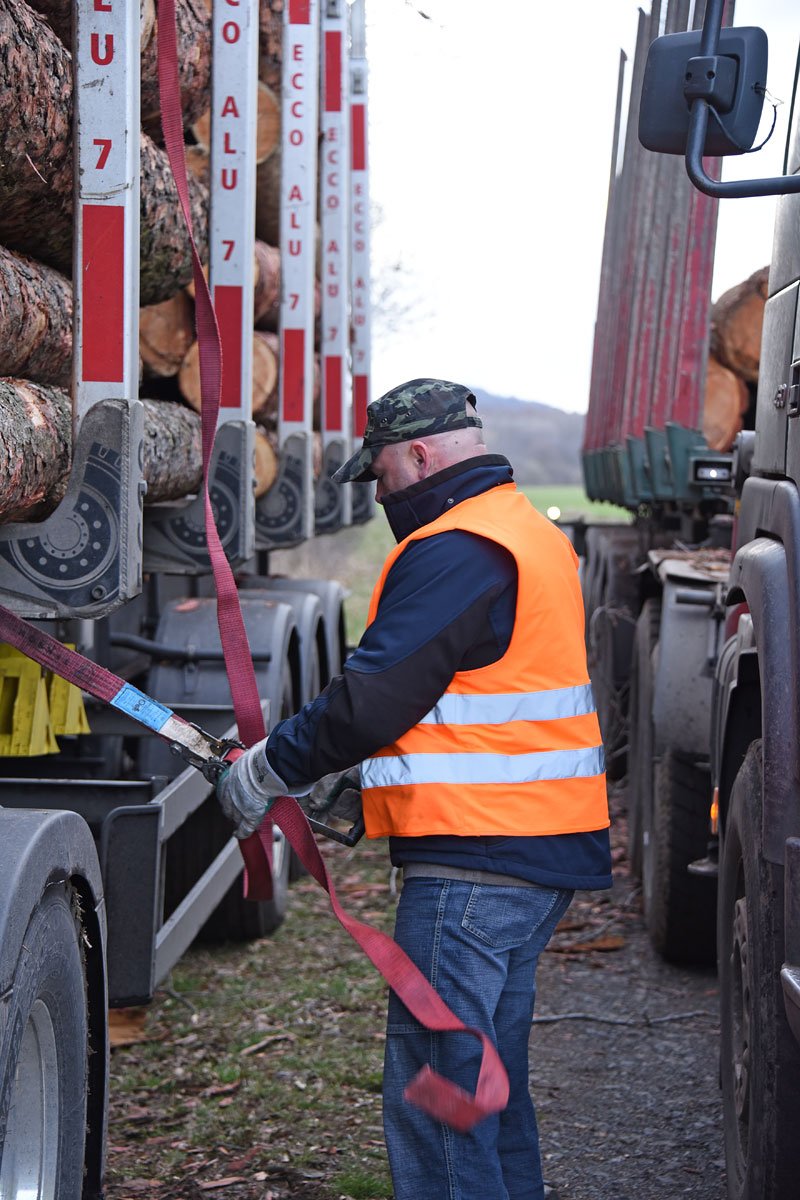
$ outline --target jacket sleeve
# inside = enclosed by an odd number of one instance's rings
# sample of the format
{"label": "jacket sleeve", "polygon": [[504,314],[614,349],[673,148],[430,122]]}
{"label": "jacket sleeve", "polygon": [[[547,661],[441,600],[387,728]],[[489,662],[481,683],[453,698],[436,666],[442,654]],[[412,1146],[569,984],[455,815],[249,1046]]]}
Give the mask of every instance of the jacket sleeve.
{"label": "jacket sleeve", "polygon": [[495,543],[469,533],[452,531],[410,543],[388,574],[377,613],[343,670],[317,698],[274,728],[266,744],[269,766],[293,788],[306,786],[327,773],[348,768],[399,738],[433,707],[459,669],[473,669],[498,659],[506,650],[513,627],[517,579],[516,565],[511,554]]}

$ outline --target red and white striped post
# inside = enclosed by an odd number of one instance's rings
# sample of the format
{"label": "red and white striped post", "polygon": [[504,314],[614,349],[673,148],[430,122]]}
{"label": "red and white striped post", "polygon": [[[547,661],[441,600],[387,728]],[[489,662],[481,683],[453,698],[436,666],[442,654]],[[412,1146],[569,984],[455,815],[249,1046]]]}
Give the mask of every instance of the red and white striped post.
{"label": "red and white striped post", "polygon": [[349,170],[349,125],[347,114],[349,34],[347,0],[326,0],[322,17],[321,126],[321,230],[322,252],[321,305],[321,387],[322,391],[321,426],[323,461],[316,496],[316,530],[327,533],[351,521],[351,489],[331,482],[331,477],[350,454],[351,405],[349,359]]}
{"label": "red and white striped post", "polygon": [[[349,97],[351,144],[350,172],[351,212],[351,293],[352,333],[351,338],[353,417],[352,429],[355,442],[362,438],[366,424],[366,410],[370,400],[371,350],[370,229],[368,154],[368,72],[366,55],[365,8],[364,0],[354,0],[351,9],[351,50],[349,66]],[[354,485],[353,508],[353,522],[364,521],[372,515],[372,487]]]}
{"label": "red and white striped post", "polygon": [[[284,12],[282,127],[281,233],[281,340],[279,434],[283,476],[276,485],[291,512],[292,522],[276,523],[275,540],[291,543],[311,537],[314,531],[313,454],[312,424],[313,406],[315,244],[317,205],[317,171],[319,24],[317,0],[287,0]],[[293,478],[287,477],[289,463],[293,469]]]}
{"label": "red and white striped post", "polygon": [[79,0],[76,7],[74,56],[76,127],[75,151],[77,188],[74,257],[74,423],[76,435],[85,414],[100,399],[134,399],[138,394],[140,88],[139,83],[139,7],[124,0]]}
{"label": "red and white striped post", "polygon": [[220,0],[212,9],[212,35],[213,39],[212,86],[210,246],[210,287],[222,341],[223,368],[219,423],[236,419],[250,422],[252,406],[252,361],[256,130],[257,121],[258,5],[242,4],[240,0]]}

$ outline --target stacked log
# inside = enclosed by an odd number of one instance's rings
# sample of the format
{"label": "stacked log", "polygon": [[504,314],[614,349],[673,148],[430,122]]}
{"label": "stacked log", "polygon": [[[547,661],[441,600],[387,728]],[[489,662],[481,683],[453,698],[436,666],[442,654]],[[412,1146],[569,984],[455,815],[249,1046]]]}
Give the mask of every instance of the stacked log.
{"label": "stacked log", "polygon": [[[62,43],[71,51],[73,43],[73,20],[74,0],[31,0],[30,7],[45,18]],[[156,0],[140,0],[140,47],[143,51],[152,34],[156,18]]]}
{"label": "stacked log", "polygon": [[[13,378],[0,379],[0,522],[39,519],[54,510],[65,494],[72,460],[72,415],[69,395],[60,389]],[[202,457],[200,417],[179,404],[144,400],[145,426],[143,469],[150,501],[175,499],[197,491],[202,477]]]}
{"label": "stacked log", "polygon": [[[41,519],[57,506],[66,490],[71,464],[72,417],[69,390],[72,371],[73,113],[72,0],[31,0],[37,12],[22,0],[0,0],[0,522]],[[140,253],[140,391],[145,407],[144,474],[148,484],[147,504],[195,494],[201,479],[199,380],[189,244],[172,173],[162,144],[157,77],[157,21],[154,0],[140,0],[140,46],[142,59]],[[269,234],[256,240],[253,306],[253,414],[258,424],[254,468],[257,496],[268,490],[278,475],[277,435],[280,281],[280,107],[283,0],[260,0],[257,230]],[[179,73],[193,223],[202,258],[207,254],[210,69],[210,3],[205,0],[176,0]],[[315,363],[315,422],[319,425],[319,359]]]}
{"label": "stacked log", "polygon": [[[278,366],[277,357],[265,340],[265,335],[253,332],[253,368],[252,415],[255,420],[266,419],[269,406],[273,403],[278,377]],[[201,404],[201,391],[199,357],[199,344],[195,341],[190,347],[181,364],[178,373],[178,385],[182,396],[193,409],[200,412]]]}
{"label": "stacked log", "polygon": [[177,375],[182,362],[194,339],[194,312],[192,300],[186,292],[180,292],[173,297],[160,303],[141,308],[139,315],[139,348],[145,377],[170,378]]}
{"label": "stacked log", "polygon": [[755,384],[758,380],[762,323],[767,295],[769,268],[765,267],[752,274],[748,279],[725,292],[715,303],[712,310],[711,335],[711,352],[722,364],[748,383]]}
{"label": "stacked log", "polygon": [[[280,138],[280,100],[273,90],[265,84],[258,82],[256,118],[256,147],[255,152],[257,164],[265,161],[278,149]],[[210,150],[211,122],[211,107],[200,110],[191,128],[196,144],[207,152]]]}
{"label": "stacked log", "polygon": [[[21,0],[0,0],[0,244],[27,255],[69,276],[72,270],[73,212],[73,155],[72,151],[73,87],[71,56],[50,27]],[[191,255],[176,188],[166,155],[145,133],[141,138],[141,300],[148,305],[170,297],[191,280]],[[195,179],[189,179],[195,235],[203,255],[207,243],[208,190]]]}
{"label": "stacked log", "polygon": [[10,252],[0,245],[0,376],[20,376],[35,382],[69,388],[72,366],[72,284],[59,273],[24,256]]}
{"label": "stacked log", "polygon": [[[211,59],[211,14],[203,0],[175,0],[177,52],[181,105],[184,123],[189,128],[208,107],[210,91]],[[143,130],[159,144],[163,144],[158,76],[158,23],[156,19],[149,38],[142,42],[141,69],[141,117]]]}
{"label": "stacked log", "polygon": [[703,421],[703,431],[710,449],[725,451],[731,448],[737,434],[745,427],[753,428],[756,387],[758,380],[763,317],[767,294],[769,267],[764,267],[755,272],[746,280],[725,292],[713,305],[711,313],[711,335]]}
{"label": "stacked log", "polygon": [[280,93],[282,69],[282,49],[284,0],[260,0],[259,9],[259,64],[258,69],[259,79],[276,93]]}

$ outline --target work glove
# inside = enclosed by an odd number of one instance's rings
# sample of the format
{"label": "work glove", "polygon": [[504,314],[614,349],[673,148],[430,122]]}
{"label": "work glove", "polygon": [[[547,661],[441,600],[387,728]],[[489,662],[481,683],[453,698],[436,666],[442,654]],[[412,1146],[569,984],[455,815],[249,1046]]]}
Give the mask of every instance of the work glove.
{"label": "work glove", "polygon": [[299,802],[308,816],[320,821],[327,817],[335,817],[353,824],[361,815],[362,810],[361,793],[360,768],[357,766],[344,772],[335,772],[322,777],[313,787],[310,793]]}
{"label": "work glove", "polygon": [[266,757],[266,739],[263,739],[244,752],[222,775],[217,784],[217,797],[225,815],[235,826],[234,833],[237,839],[244,839],[253,833],[261,824],[275,799],[290,792],[287,785],[270,767]]}

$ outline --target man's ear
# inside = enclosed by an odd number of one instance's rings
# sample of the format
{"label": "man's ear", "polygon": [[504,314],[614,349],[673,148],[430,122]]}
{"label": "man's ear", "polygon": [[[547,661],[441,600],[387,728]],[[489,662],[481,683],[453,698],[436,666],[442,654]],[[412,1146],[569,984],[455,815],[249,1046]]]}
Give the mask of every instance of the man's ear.
{"label": "man's ear", "polygon": [[419,474],[420,480],[425,478],[432,473],[432,465],[433,457],[430,447],[423,441],[412,441],[410,445],[410,454],[413,465]]}

